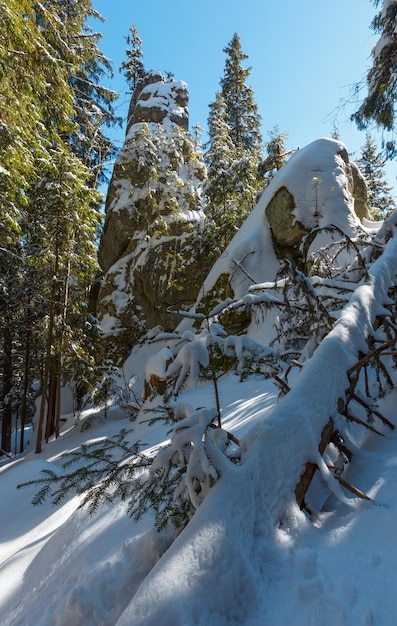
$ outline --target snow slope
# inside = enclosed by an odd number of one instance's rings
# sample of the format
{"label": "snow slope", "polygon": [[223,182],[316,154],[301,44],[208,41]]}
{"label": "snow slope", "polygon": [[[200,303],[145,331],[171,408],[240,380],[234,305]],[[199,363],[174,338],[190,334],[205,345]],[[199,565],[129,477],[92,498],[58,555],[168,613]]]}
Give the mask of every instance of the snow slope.
{"label": "snow slope", "polygon": [[[134,423],[117,406],[109,407],[107,420],[100,415],[90,428],[81,432],[80,426],[90,415],[68,416],[62,436],[44,447],[40,455],[29,452],[0,466],[2,505],[0,512],[0,624],[7,626],[271,626],[395,626],[397,611],[394,578],[397,565],[395,522],[397,515],[397,434],[376,421],[381,437],[339,415],[336,408],[349,383],[346,371],[356,363],[359,353],[368,351],[365,340],[377,315],[388,315],[384,305],[390,303],[389,288],[397,282],[397,238],[395,233],[369,271],[368,277],[357,285],[333,328],[303,367],[292,370],[288,382],[292,390],[280,400],[279,390],[271,379],[253,376],[242,382],[232,373],[219,380],[223,426],[242,441],[242,465],[233,465],[215,447],[212,452],[221,476],[189,524],[171,545],[170,533],[155,533],[150,514],[134,524],[127,516],[124,503],[102,508],[92,517],[78,507],[78,497],[67,498],[57,510],[48,503],[34,509],[30,503],[35,489],[16,490],[16,485],[39,476],[43,467],[61,471],[62,452],[131,428],[130,441],[142,440],[150,451],[169,438],[165,426],[148,427],[143,411]],[[372,498],[366,502],[341,488],[317,450],[322,430],[332,416],[354,456],[344,477]],[[320,467],[308,498],[314,513],[310,519],[295,503],[295,488],[308,460]],[[194,407],[214,407],[212,387],[203,384],[182,394],[182,399]],[[378,410],[396,425],[396,389],[378,399]],[[240,242],[250,229],[242,227]],[[370,379],[367,384],[372,391],[375,382]],[[144,347],[145,361],[151,352]]]}
{"label": "snow slope", "polygon": [[[380,569],[391,578],[380,583],[375,596],[367,593],[369,584],[363,573],[371,564],[396,563],[396,557],[389,557],[390,546],[385,545],[384,528],[370,526],[372,520],[385,516],[384,527],[390,528],[393,486],[386,486],[385,478],[396,457],[386,460],[380,474],[372,467],[370,476],[364,476],[365,486],[378,503],[363,506],[361,500],[347,497],[326,467],[317,450],[322,430],[331,416],[335,418],[337,402],[349,385],[346,372],[355,363],[381,303],[388,300],[387,292],[397,274],[397,240],[391,239],[386,251],[371,269],[370,285],[359,286],[333,330],[322,342],[303,370],[294,388],[279,404],[269,419],[260,419],[260,427],[249,455],[241,467],[223,467],[222,478],[213,489],[187,528],[150,573],[117,624],[151,626],[157,623],[178,625],[195,624],[294,624],[298,614],[301,624],[348,624],[391,624],[390,601],[392,575],[386,564]],[[340,503],[338,516],[319,516],[318,529],[309,525],[295,503],[295,488],[307,460],[317,463],[325,480]],[[327,571],[327,563],[334,557],[333,544],[349,553],[337,560],[338,580]],[[358,530],[360,549],[353,538],[354,551],[345,543],[352,534],[345,526],[359,528],[361,523],[365,531]],[[284,595],[279,596],[279,604],[274,604],[273,592],[280,593],[279,579],[283,581]],[[372,553],[369,558],[364,547],[369,541]],[[288,607],[291,595],[299,606]],[[322,538],[317,550],[315,536],[321,533]],[[342,593],[346,585],[349,590],[347,599]],[[323,559],[325,566],[318,566],[317,561]],[[346,560],[349,574],[343,572]],[[353,606],[353,614],[349,614],[349,604]],[[295,548],[303,541],[301,551]]]}
{"label": "snow slope", "polygon": [[[135,525],[126,514],[126,507],[122,503],[109,509],[103,509],[96,515],[90,516],[83,510],[78,510],[78,498],[73,498],[58,509],[49,503],[33,508],[30,501],[35,492],[34,488],[16,490],[17,485],[40,475],[42,468],[59,468],[61,453],[82,443],[110,435],[124,428],[133,428],[132,438],[145,440],[149,449],[167,436],[162,427],[147,427],[145,423],[133,423],[115,407],[109,421],[98,422],[82,434],[78,426],[69,430],[57,441],[51,442],[40,455],[29,453],[23,458],[0,468],[0,482],[5,502],[0,512],[0,623],[12,625],[77,624],[84,626],[115,623],[137,588],[164,550],[169,539],[153,530],[151,517],[147,517]],[[239,436],[273,407],[278,392],[273,384],[268,390],[258,378],[239,385],[233,376],[221,384],[221,396],[225,403],[225,426]],[[202,402],[210,393],[205,387],[187,392],[187,401],[194,403]],[[250,398],[258,398],[261,406],[256,406]],[[245,398],[241,396],[243,388]]]}
{"label": "snow slope", "polygon": [[[272,382],[255,377],[239,384],[234,376],[225,377],[220,385],[225,428],[252,442],[241,466],[224,465],[222,475],[187,528],[160,558],[170,538],[154,533],[149,516],[136,525],[129,520],[122,504],[106,509],[91,517],[77,507],[76,497],[54,510],[48,503],[36,509],[28,503],[33,491],[14,491],[17,484],[38,475],[43,466],[59,467],[61,451],[93,438],[106,436],[132,423],[115,409],[113,417],[82,433],[73,426],[60,439],[49,444],[40,456],[30,453],[1,469],[3,504],[0,514],[1,531],[0,608],[1,623],[11,626],[90,625],[228,625],[293,624],[316,625],[353,624],[393,626],[397,609],[397,601],[393,592],[397,553],[395,538],[397,467],[396,435],[384,429],[384,438],[351,426],[347,431],[354,454],[347,479],[373,498],[369,503],[344,494],[323,466],[323,480],[328,481],[333,490],[321,512],[311,520],[294,505],[294,489],[307,459],[319,462],[317,444],[322,427],[331,414],[335,415],[335,401],[347,384],[345,370],[355,362],[364,332],[378,310],[397,268],[397,238],[390,241],[386,251],[372,267],[370,282],[358,288],[337,324],[301,372],[296,373],[292,391],[277,404],[277,391]],[[146,440],[149,448],[166,436],[159,427],[150,430],[140,419],[134,426],[133,437]],[[195,405],[212,405],[211,390],[205,386],[186,392],[185,399]],[[396,390],[379,404],[384,415],[395,422]]]}

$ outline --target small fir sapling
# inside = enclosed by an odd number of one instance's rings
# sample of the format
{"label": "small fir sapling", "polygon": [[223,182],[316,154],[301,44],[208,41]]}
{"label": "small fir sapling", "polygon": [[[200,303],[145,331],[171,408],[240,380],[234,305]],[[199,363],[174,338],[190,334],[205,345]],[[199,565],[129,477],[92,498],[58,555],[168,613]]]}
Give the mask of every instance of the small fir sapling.
{"label": "small fir sapling", "polygon": [[168,479],[171,473],[178,472],[179,480],[175,490],[175,497],[191,503],[191,513],[198,508],[212,486],[219,477],[219,473],[210,458],[206,441],[210,437],[211,443],[225,453],[229,440],[227,432],[221,429],[213,429],[212,427],[217,417],[217,409],[198,409],[177,423],[173,431],[170,444],[160,449],[153,462],[150,471],[152,477],[157,474],[162,483]]}
{"label": "small fir sapling", "polygon": [[[236,446],[239,442],[225,431],[214,426],[217,416],[216,409],[194,409],[187,404],[179,403],[168,407],[167,417],[175,424],[170,444],[160,448],[151,456],[141,451],[144,444],[139,441],[131,443],[133,430],[123,430],[114,437],[83,445],[79,448],[64,454],[63,470],[70,470],[71,466],[77,465],[77,469],[59,473],[52,470],[43,470],[40,478],[21,484],[18,488],[33,486],[40,487],[31,502],[36,506],[48,499],[55,505],[60,505],[70,496],[76,494],[82,497],[80,507],[87,507],[89,514],[96,512],[99,506],[121,500],[127,502],[127,512],[136,522],[148,511],[153,511],[155,527],[159,530],[165,528],[171,521],[176,528],[184,527],[224,469],[224,463],[230,463],[238,455]],[[230,461],[226,458],[230,449]],[[225,461],[219,457],[224,455]]]}
{"label": "small fir sapling", "polygon": [[225,356],[236,356],[237,360],[237,364],[236,368],[241,380],[251,372],[266,374],[268,370],[275,372],[279,367],[279,357],[274,349],[262,345],[245,335],[233,335],[227,337],[224,342],[223,348]]}
{"label": "small fir sapling", "polygon": [[315,195],[315,210],[314,214],[315,218],[320,216],[319,211],[319,200],[318,195],[319,187],[322,183],[322,179],[317,177],[313,177],[312,182]]}
{"label": "small fir sapling", "polygon": [[[170,348],[164,348],[148,360],[145,370],[146,380],[150,381],[152,376],[171,378],[177,376],[173,389],[175,396],[179,392],[186,377],[192,386],[198,383],[201,369],[207,369],[215,388],[216,408],[194,408],[184,403],[163,403],[161,419],[173,424],[170,443],[158,449],[152,456],[144,453],[140,442],[131,443],[132,431],[122,431],[115,437],[87,444],[65,455],[64,471],[77,464],[77,469],[61,474],[48,470],[42,473],[42,477],[20,486],[36,485],[40,488],[32,503],[39,504],[49,497],[54,504],[61,504],[72,492],[82,496],[81,506],[86,506],[91,514],[102,504],[108,504],[120,499],[127,502],[128,513],[136,520],[150,510],[154,511],[155,525],[158,530],[165,528],[171,521],[177,529],[186,525],[221,474],[226,474],[240,456],[239,440],[221,427],[219,391],[217,381],[224,371],[221,366],[222,360],[235,354],[241,373],[250,358],[274,357],[273,351],[246,337],[228,337],[220,324],[204,318],[204,323],[197,335],[191,330],[173,334],[175,358]],[[105,385],[108,400],[109,387]],[[203,315],[196,316],[203,322]]]}
{"label": "small fir sapling", "polygon": [[209,364],[209,356],[207,346],[207,340],[208,334],[204,332],[197,336],[194,341],[190,341],[182,346],[178,352],[175,358],[169,366],[167,370],[167,377],[175,374],[179,374],[174,387],[174,394],[177,395],[185,379],[189,376],[189,386],[193,387],[197,385],[200,374],[200,365],[206,368]]}
{"label": "small fir sapling", "polygon": [[[105,420],[108,415],[108,406],[115,403],[125,411],[132,415],[136,412],[136,408],[140,409],[140,402],[134,390],[135,383],[137,382],[137,377],[133,375],[127,378],[123,367],[120,369],[110,365],[106,365],[105,370],[100,380],[89,397],[94,407],[103,407],[103,413]],[[86,420],[82,426],[83,431],[91,424],[91,420]]]}
{"label": "small fir sapling", "polygon": [[[201,325],[197,334],[189,329],[180,334],[173,333],[175,357],[165,372],[166,381],[170,390],[165,395],[165,402],[172,394],[175,398],[184,386],[196,387],[200,379],[209,380],[213,383],[216,407],[218,415],[218,426],[221,427],[221,411],[218,381],[221,376],[235,368],[241,380],[251,374],[258,374],[269,375],[280,370],[280,358],[273,349],[265,346],[244,335],[238,336],[232,335],[228,336],[223,326],[215,320],[220,311],[217,306],[217,314],[212,318],[201,313],[190,313],[179,312],[180,315],[201,321]],[[158,338],[170,340],[170,334],[161,334]],[[146,376],[147,381],[154,372],[148,370]],[[160,350],[157,359],[162,354]]]}

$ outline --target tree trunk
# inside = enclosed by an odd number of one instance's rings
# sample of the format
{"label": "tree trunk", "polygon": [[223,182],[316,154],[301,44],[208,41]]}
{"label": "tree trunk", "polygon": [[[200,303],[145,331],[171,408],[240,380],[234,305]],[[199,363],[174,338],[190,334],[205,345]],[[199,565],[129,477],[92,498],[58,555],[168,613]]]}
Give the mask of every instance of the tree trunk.
{"label": "tree trunk", "polygon": [[9,324],[6,324],[3,333],[3,379],[2,398],[1,398],[3,407],[2,424],[2,430],[1,449],[5,452],[11,452],[12,411],[12,405],[10,395],[12,388],[12,341],[11,332]]}
{"label": "tree trunk", "polygon": [[[27,402],[29,383],[30,352],[31,328],[27,326],[26,330],[25,343],[24,370],[24,374],[23,393],[21,405],[21,424],[20,447],[20,452],[22,453],[24,449],[24,430],[26,422],[27,410]],[[28,310],[27,317],[27,323],[29,326],[30,316],[30,310]]]}
{"label": "tree trunk", "polygon": [[50,369],[48,384],[47,414],[45,437],[47,443],[52,434],[54,434],[55,430],[56,403],[57,391],[59,381],[58,362],[57,355],[50,357],[51,366]]}
{"label": "tree trunk", "polygon": [[41,384],[41,397],[39,419],[37,430],[36,446],[35,453],[41,453],[45,413],[47,404],[47,394],[50,377],[51,355],[53,344],[55,310],[56,286],[56,279],[58,268],[58,255],[55,261],[55,269],[52,283],[50,308],[49,323],[47,334],[46,347],[44,359],[44,363],[43,374]]}

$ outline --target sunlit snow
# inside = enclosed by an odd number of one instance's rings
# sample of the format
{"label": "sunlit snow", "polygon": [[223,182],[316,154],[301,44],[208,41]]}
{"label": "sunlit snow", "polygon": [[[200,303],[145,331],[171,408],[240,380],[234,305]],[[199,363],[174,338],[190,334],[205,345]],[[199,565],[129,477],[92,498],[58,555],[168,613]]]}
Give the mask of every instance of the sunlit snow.
{"label": "sunlit snow", "polygon": [[[223,428],[241,441],[241,465],[231,463],[213,446],[214,464],[221,468],[220,476],[185,529],[172,544],[170,532],[157,533],[148,514],[135,524],[126,514],[125,503],[104,506],[90,518],[74,496],[55,509],[48,502],[33,508],[30,503],[36,489],[16,490],[18,484],[39,477],[43,468],[61,471],[61,453],[89,441],[112,436],[122,428],[131,429],[130,441],[142,441],[153,455],[160,444],[170,441],[169,428],[160,424],[149,426],[147,421],[156,401],[149,399],[135,420],[124,407],[108,406],[108,417],[89,408],[82,414],[67,412],[63,434],[35,454],[31,445],[24,454],[1,462],[0,479],[3,498],[0,513],[0,618],[4,626],[297,626],[394,626],[397,612],[394,579],[397,563],[395,543],[395,522],[397,515],[397,434],[382,424],[376,426],[384,437],[347,422],[335,409],[349,384],[347,370],[355,365],[360,352],[366,350],[365,338],[377,315],[385,315],[397,272],[397,239],[394,225],[382,255],[371,265],[368,278],[350,289],[331,332],[324,338],[312,356],[291,371],[288,382],[292,390],[282,398],[272,378],[254,374],[242,381],[236,373],[227,373],[218,381]],[[260,298],[280,267],[270,243],[270,234],[263,217],[264,197],[211,273],[207,285],[213,283],[232,258],[239,261],[248,249],[259,250],[249,272],[258,270],[257,283],[247,297]],[[181,394],[187,428],[196,408],[202,417],[214,415],[214,387],[198,381],[195,365],[208,360],[205,328],[170,365],[176,375],[184,367],[191,366],[195,386]],[[321,433],[331,416],[344,434],[354,455],[345,478],[372,498],[364,501],[343,489],[318,451]],[[128,381],[133,374],[142,388],[145,375],[155,374],[162,378],[170,355],[165,346],[148,343],[133,350],[120,376]],[[322,173],[321,202],[322,219],[350,229],[357,224],[341,177],[340,186],[331,189]],[[311,517],[299,509],[294,495],[296,486],[308,460],[318,464],[320,471],[310,500],[318,504]],[[244,339],[228,339],[228,347],[242,359],[245,351],[264,344],[270,328],[266,320]],[[307,211],[304,200],[313,192],[313,173],[306,182],[299,180],[289,182],[298,193],[297,218],[311,225],[313,209]],[[309,150],[302,149],[290,161],[313,158],[312,150],[332,155],[338,170],[338,142],[321,142]],[[397,394],[396,389],[378,400],[379,411],[395,425]],[[278,174],[275,185],[284,185],[288,174],[288,166]],[[236,298],[245,297],[247,288],[236,289]],[[80,427],[94,416],[89,430]],[[326,290],[326,279],[317,283]]]}

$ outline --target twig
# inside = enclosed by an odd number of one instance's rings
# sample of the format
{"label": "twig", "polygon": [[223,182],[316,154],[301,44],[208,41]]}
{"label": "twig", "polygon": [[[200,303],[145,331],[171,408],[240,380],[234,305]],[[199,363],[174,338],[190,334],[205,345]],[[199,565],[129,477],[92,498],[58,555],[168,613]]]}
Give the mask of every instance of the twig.
{"label": "twig", "polygon": [[343,414],[345,415],[346,419],[354,422],[367,428],[373,432],[383,437],[385,437],[385,435],[367,423],[360,419],[350,414],[347,413]]}
{"label": "twig", "polygon": [[[240,442],[238,438],[237,438],[231,433],[227,431],[225,431],[227,434],[228,440],[233,442],[234,443],[238,446],[240,446]],[[216,424],[211,423],[209,426],[215,429],[220,427]],[[225,430],[224,428],[223,430]]]}
{"label": "twig", "polygon": [[394,430],[395,426],[385,417],[378,411],[374,409],[367,403],[361,399],[361,398],[354,394],[352,394],[352,399],[376,416],[386,425],[392,430]]}
{"label": "twig", "polygon": [[13,458],[13,457],[12,453],[10,453],[1,448],[0,449],[0,453],[4,454],[5,455],[9,458]]}
{"label": "twig", "polygon": [[349,483],[338,474],[338,468],[331,466],[327,465],[328,469],[333,472],[334,478],[339,481],[342,486],[343,486],[356,496],[367,501],[371,501],[371,498],[367,496],[367,495],[357,488]]}
{"label": "twig", "polygon": [[284,381],[277,375],[273,373],[272,372],[272,376],[275,381],[281,386],[283,390],[287,393],[290,391],[290,388],[288,384]]}
{"label": "twig", "polygon": [[383,344],[374,350],[368,353],[361,358],[360,358],[358,362],[347,371],[348,376],[362,367],[372,358],[378,356],[385,350],[390,346],[397,343],[397,336],[387,341]]}
{"label": "twig", "polygon": [[[235,264],[238,269],[240,269],[253,284],[256,284],[257,281],[254,280],[243,267],[242,264],[245,260],[250,254],[253,254],[253,251],[249,251],[246,255],[241,261],[237,261],[232,255],[232,260]],[[231,277],[232,279],[236,270],[232,273]],[[225,255],[228,256],[228,255],[225,251]]]}

